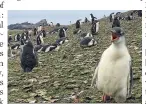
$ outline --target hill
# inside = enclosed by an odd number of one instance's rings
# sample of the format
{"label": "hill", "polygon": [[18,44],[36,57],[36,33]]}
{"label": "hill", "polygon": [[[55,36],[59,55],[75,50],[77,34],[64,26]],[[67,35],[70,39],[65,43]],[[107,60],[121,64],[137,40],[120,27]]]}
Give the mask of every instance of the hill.
{"label": "hill", "polygon": [[[19,56],[12,60],[8,61],[9,65],[8,76],[8,99],[9,103],[16,102],[22,103],[23,102],[54,102],[63,103],[74,102],[68,98],[74,93],[77,92],[77,93],[83,91],[80,95],[80,102],[89,103],[87,102],[94,103],[102,102],[101,101],[102,92],[97,91],[96,89],[90,88],[92,76],[102,54],[105,49],[111,44],[110,39],[110,34],[111,24],[107,18],[100,19],[100,27],[99,34],[94,37],[98,41],[98,45],[88,48],[81,48],[78,41],[77,37],[73,33],[75,27],[74,25],[68,26],[67,34],[69,38],[69,42],[62,45],[58,52],[53,51],[48,53],[39,53],[39,62],[40,62],[39,66],[34,69],[32,73],[23,73],[21,69],[20,64]],[[138,103],[142,102],[142,84],[141,80],[142,72],[142,18],[137,18],[131,21],[121,20],[121,26],[125,32],[127,46],[131,55],[132,59],[132,66],[134,74],[134,86],[132,90],[132,98],[128,99],[126,102],[134,103]],[[51,43],[58,39],[58,34],[48,35],[45,39],[45,43]],[[90,31],[91,25],[90,23],[86,23],[81,25],[82,30],[86,32]]]}

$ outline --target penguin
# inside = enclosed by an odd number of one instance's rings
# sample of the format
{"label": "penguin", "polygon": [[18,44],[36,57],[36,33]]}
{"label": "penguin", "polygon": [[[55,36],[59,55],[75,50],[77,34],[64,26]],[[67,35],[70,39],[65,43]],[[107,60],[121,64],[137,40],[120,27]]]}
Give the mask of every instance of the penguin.
{"label": "penguin", "polygon": [[114,13],[111,13],[109,17],[111,23],[113,21],[114,17]]}
{"label": "penguin", "polygon": [[11,47],[8,46],[8,58],[10,58],[14,57],[13,53],[12,52]]}
{"label": "penguin", "polygon": [[13,35],[9,35],[8,38],[8,43],[12,42],[13,41],[12,36]]}
{"label": "penguin", "polygon": [[41,31],[43,35],[43,37],[46,37],[46,31],[44,29]]}
{"label": "penguin", "polygon": [[56,27],[60,27],[60,23],[58,23],[57,22]]}
{"label": "penguin", "polygon": [[60,28],[62,29],[59,29],[59,38],[66,37],[67,36],[66,32],[64,28]]}
{"label": "penguin", "polygon": [[83,38],[80,42],[80,46],[83,47],[89,47],[93,46],[97,44],[97,42],[94,38],[90,37],[87,37]]}
{"label": "penguin", "polygon": [[40,50],[44,52],[49,52],[55,50],[53,51],[58,51],[60,47],[59,44],[56,43],[52,44],[44,45],[42,49]]}
{"label": "penguin", "polygon": [[37,36],[36,43],[38,43],[34,46],[34,50],[37,52],[41,52],[41,51],[43,47],[44,42],[43,39],[42,34],[38,34]]}
{"label": "penguin", "polygon": [[117,103],[121,103],[126,101],[126,98],[131,96],[132,85],[133,81],[133,76],[131,62],[131,57],[126,46],[124,33],[122,29],[119,27],[113,27],[111,31],[111,40],[112,44],[104,51],[102,55],[99,63],[95,70],[91,84],[92,88],[93,86],[98,88],[98,90],[103,92],[103,96],[102,99],[105,103],[108,98],[110,99],[110,96],[114,98],[114,99]]}
{"label": "penguin", "polygon": [[86,16],[85,19],[84,23],[90,22],[89,21]]}
{"label": "penguin", "polygon": [[53,22],[50,22],[52,27],[54,27]]}
{"label": "penguin", "polygon": [[34,37],[37,33],[37,29],[35,27],[33,31]]}
{"label": "penguin", "polygon": [[22,68],[24,72],[31,72],[32,71],[34,67],[38,65],[38,59],[37,54],[34,50],[34,49],[33,45],[31,41],[26,41],[26,43],[22,49],[20,53],[20,59],[21,63],[20,63]]}
{"label": "penguin", "polygon": [[138,17],[142,17],[142,10],[138,10]]}
{"label": "penguin", "polygon": [[57,40],[56,41],[55,43],[60,45],[69,41],[67,37],[63,37]]}
{"label": "penguin", "polygon": [[80,19],[76,21],[76,29],[82,28],[81,27],[80,25],[81,25],[80,21],[82,20]]}
{"label": "penguin", "polygon": [[94,35],[98,33],[99,29],[99,21],[97,20],[93,22],[91,29],[91,33]]}
{"label": "penguin", "polygon": [[14,36],[14,40],[15,42],[20,41],[21,36],[19,35],[21,34],[17,34]]}
{"label": "penguin", "polygon": [[13,45],[12,44],[11,49],[17,50],[18,49],[20,49],[20,45],[21,44],[17,43]]}
{"label": "penguin", "polygon": [[73,34],[79,34],[83,31],[80,29],[75,29],[73,32]]}
{"label": "penguin", "polygon": [[95,19],[96,19],[98,18],[94,17],[92,13],[90,15],[92,25],[93,24]]}
{"label": "penguin", "polygon": [[118,17],[115,17],[113,21],[112,28],[115,27],[120,27],[120,20],[119,22]]}
{"label": "penguin", "polygon": [[93,37],[92,34],[88,33],[84,33],[80,34],[80,40],[81,40],[86,37]]}

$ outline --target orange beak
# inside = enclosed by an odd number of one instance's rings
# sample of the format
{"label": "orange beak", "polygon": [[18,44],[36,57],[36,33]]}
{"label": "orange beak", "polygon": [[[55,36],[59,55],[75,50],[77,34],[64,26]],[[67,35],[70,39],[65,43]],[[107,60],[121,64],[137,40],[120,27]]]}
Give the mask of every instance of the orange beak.
{"label": "orange beak", "polygon": [[116,33],[112,33],[112,39],[111,40],[112,42],[119,39],[119,37]]}

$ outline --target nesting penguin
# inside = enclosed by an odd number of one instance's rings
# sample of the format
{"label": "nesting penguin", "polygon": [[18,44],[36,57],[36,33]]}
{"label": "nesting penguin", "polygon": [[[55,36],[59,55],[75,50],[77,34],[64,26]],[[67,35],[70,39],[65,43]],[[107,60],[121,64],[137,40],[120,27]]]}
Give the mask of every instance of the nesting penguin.
{"label": "nesting penguin", "polygon": [[69,41],[67,37],[63,37],[57,40],[56,41],[55,43],[60,45]]}
{"label": "nesting penguin", "polygon": [[94,38],[90,37],[87,37],[83,38],[80,42],[80,46],[84,48],[85,47],[89,47],[93,46],[97,44],[97,42]]}
{"label": "nesting penguin", "polygon": [[21,50],[20,55],[21,66],[24,72],[31,72],[33,68],[37,65],[38,65],[38,59],[37,54],[34,50],[34,49],[33,45],[31,41],[27,41],[26,43]]}
{"label": "nesting penguin", "polygon": [[109,96],[113,97],[116,102],[125,102],[127,97],[131,96],[132,85],[132,81],[133,77],[131,63],[131,57],[125,44],[125,38],[123,30],[119,27],[115,27],[111,30],[112,34],[111,37],[112,44],[104,51],[102,55],[99,63],[95,70],[94,76],[93,77],[91,86],[94,86],[98,88],[98,90],[103,92],[104,94],[102,98],[105,103],[108,97],[109,99]]}
{"label": "nesting penguin", "polygon": [[20,45],[21,44],[17,43],[13,45],[12,44],[11,49],[17,50],[18,49],[20,49]]}
{"label": "nesting penguin", "polygon": [[81,40],[86,37],[93,37],[91,33],[82,33],[79,35],[80,39]]}
{"label": "nesting penguin", "polygon": [[55,50],[53,51],[58,51],[60,47],[60,45],[56,43],[52,44],[44,45],[42,49],[40,50],[44,52],[49,52]]}
{"label": "nesting penguin", "polygon": [[97,20],[95,20],[92,25],[91,29],[91,33],[94,35],[98,33],[99,29],[99,21]]}
{"label": "nesting penguin", "polygon": [[116,16],[113,21],[112,28],[115,27],[120,27],[120,21],[119,21],[117,16]]}

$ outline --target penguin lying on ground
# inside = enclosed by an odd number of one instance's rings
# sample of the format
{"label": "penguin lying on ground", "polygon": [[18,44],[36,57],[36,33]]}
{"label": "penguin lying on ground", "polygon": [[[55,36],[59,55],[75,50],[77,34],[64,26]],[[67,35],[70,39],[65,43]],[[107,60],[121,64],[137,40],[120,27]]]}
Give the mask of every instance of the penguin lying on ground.
{"label": "penguin lying on ground", "polygon": [[38,65],[38,59],[37,54],[34,50],[33,45],[31,41],[26,41],[26,43],[21,50],[20,55],[21,66],[24,72],[31,72],[34,67]]}
{"label": "penguin lying on ground", "polygon": [[40,50],[44,52],[54,51],[52,50],[58,51],[60,47],[59,44],[53,43],[55,44],[52,44],[44,45],[42,49]]}
{"label": "penguin lying on ground", "polygon": [[79,35],[80,39],[81,40],[86,37],[93,37],[92,34],[88,33],[83,33]]}
{"label": "penguin lying on ground", "polygon": [[78,34],[82,32],[81,29],[75,29],[73,32],[73,34]]}
{"label": "penguin lying on ground", "polygon": [[17,43],[13,45],[12,44],[11,49],[17,50],[18,49],[20,49],[20,45],[21,44]]}
{"label": "penguin lying on ground", "polygon": [[87,37],[83,38],[80,42],[80,46],[83,47],[89,47],[93,46],[97,44],[97,42],[94,38],[90,37]]}
{"label": "penguin lying on ground", "polygon": [[120,27],[115,27],[111,30],[112,32],[111,39],[112,43],[103,53],[101,57],[100,61],[96,69],[93,77],[91,86],[95,86],[99,89],[98,90],[103,92],[104,94],[102,98],[105,103],[107,99],[110,98],[109,96],[113,97],[116,102],[125,102],[127,97],[131,96],[132,83],[133,77],[131,63],[131,58],[127,48],[125,44],[125,37],[123,32]]}
{"label": "penguin lying on ground", "polygon": [[55,43],[60,45],[64,43],[69,41],[67,37],[63,37],[57,40],[56,41]]}

